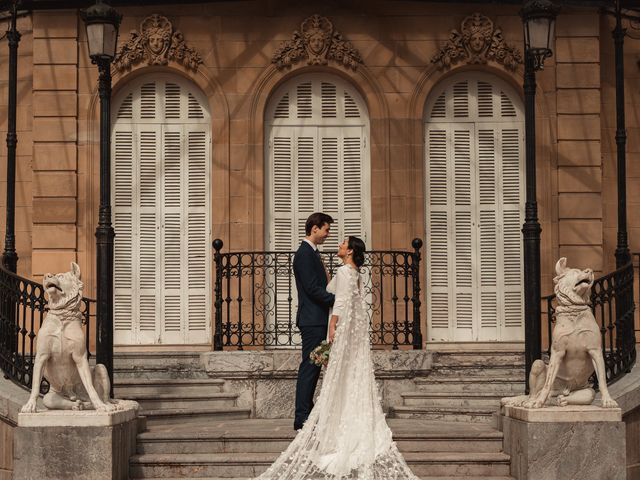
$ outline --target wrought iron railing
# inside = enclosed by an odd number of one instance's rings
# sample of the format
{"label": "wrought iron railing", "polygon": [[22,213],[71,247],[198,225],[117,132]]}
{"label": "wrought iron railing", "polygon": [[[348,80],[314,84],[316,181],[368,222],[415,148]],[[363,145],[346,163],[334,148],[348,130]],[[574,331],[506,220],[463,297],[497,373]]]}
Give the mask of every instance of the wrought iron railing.
{"label": "wrought iron railing", "polygon": [[[0,367],[6,377],[27,388],[31,388],[33,367],[36,353],[36,341],[38,331],[43,322],[45,313],[48,309],[42,284],[15,274],[5,268],[4,263],[0,261]],[[82,306],[83,322],[85,327],[87,352],[90,352],[90,333],[91,308],[95,300],[83,298]],[[44,379],[40,388],[44,394],[48,389],[48,384]]]}
{"label": "wrought iron railing", "polygon": [[[591,307],[599,327],[601,336],[603,354],[605,359],[607,383],[611,383],[630,371],[636,359],[636,343],[634,325],[634,266],[632,261],[628,264],[606,275],[595,279],[591,294]],[[552,342],[553,325],[555,321],[555,310],[556,298],[554,294],[543,298],[546,302],[548,319],[547,325],[548,345],[545,352],[549,356]],[[597,379],[594,374],[592,380],[597,386]]]}
{"label": "wrought iron railing", "polygon": [[[215,266],[215,312],[214,349],[233,348],[240,350],[251,347],[287,348],[300,346],[301,340],[296,324],[296,296],[293,272],[293,252],[240,252],[222,253],[223,242],[218,239],[213,242]],[[394,350],[403,345],[411,346],[415,349],[422,349],[420,283],[420,267],[422,240],[414,239],[412,243],[413,251],[372,251],[367,253],[365,263],[361,269],[365,282],[364,289],[368,305],[368,312],[371,328],[371,341],[373,346],[391,346]],[[335,252],[322,252],[322,259],[332,276],[340,264]]]}

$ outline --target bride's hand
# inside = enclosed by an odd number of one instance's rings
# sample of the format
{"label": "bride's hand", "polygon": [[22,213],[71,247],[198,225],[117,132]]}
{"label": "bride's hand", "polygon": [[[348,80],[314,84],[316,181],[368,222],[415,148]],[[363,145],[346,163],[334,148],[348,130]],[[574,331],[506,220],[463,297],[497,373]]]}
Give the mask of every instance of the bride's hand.
{"label": "bride's hand", "polygon": [[329,343],[333,343],[335,336],[336,328],[334,325],[330,325],[328,339]]}

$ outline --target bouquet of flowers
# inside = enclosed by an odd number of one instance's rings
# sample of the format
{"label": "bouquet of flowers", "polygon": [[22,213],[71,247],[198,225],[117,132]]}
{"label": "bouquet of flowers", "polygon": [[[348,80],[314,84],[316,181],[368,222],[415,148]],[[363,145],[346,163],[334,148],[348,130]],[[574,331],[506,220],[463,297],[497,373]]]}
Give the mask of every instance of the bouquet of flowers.
{"label": "bouquet of flowers", "polygon": [[325,366],[328,364],[331,347],[331,344],[326,341],[322,341],[320,345],[313,350],[310,354],[310,362],[315,365],[320,367]]}

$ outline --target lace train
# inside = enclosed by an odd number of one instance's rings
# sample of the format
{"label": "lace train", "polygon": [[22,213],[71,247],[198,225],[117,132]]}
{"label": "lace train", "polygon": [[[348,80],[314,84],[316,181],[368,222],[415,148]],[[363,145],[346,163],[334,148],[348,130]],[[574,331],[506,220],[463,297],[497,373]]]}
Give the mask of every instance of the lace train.
{"label": "lace train", "polygon": [[345,265],[338,269],[335,282],[336,302],[343,302],[343,307],[318,400],[303,428],[288,447],[258,480],[418,480],[407,465],[392,439],[392,434],[386,423],[375,381],[369,341],[369,323],[358,279],[360,275],[352,268]]}

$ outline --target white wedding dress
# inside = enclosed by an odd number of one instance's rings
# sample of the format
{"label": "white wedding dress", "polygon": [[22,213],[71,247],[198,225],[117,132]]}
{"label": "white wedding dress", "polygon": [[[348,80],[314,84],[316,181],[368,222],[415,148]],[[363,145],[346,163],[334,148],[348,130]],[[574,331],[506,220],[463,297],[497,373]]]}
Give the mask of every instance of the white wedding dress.
{"label": "white wedding dress", "polygon": [[369,324],[358,273],[352,266],[342,265],[326,289],[336,295],[333,313],[339,317],[336,333],[318,399],[307,420],[290,445],[258,480],[418,480],[407,465],[392,439],[392,434],[385,421],[374,376],[369,337]]}

